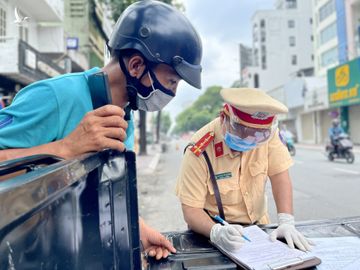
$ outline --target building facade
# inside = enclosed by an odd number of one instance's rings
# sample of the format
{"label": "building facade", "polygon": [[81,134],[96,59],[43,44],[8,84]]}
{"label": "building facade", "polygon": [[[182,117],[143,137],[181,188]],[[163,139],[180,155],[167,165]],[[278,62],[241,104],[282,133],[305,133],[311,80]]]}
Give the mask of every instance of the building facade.
{"label": "building facade", "polygon": [[272,10],[260,10],[255,13],[252,18],[253,35],[252,56],[252,67],[248,67],[248,79],[247,84],[253,87],[257,87],[268,90],[274,89],[280,86],[294,74],[300,70],[310,70],[313,66],[312,37],[312,9],[311,0],[304,0],[300,1],[294,0],[277,0],[275,4],[276,9]]}
{"label": "building facade", "polygon": [[43,0],[35,1],[19,0],[15,1],[5,0],[0,0],[0,94],[6,102],[10,102],[15,93],[24,86],[37,80],[43,79],[59,75],[66,72],[66,68],[63,61],[57,61],[57,56],[61,55],[64,51],[65,47],[64,31],[62,25],[64,18],[63,0]]}
{"label": "building facade", "polygon": [[[290,131],[296,134],[297,140],[304,143],[319,143],[324,144],[328,139],[328,131],[334,118],[340,118],[343,127],[350,135],[355,144],[360,144],[360,101],[358,89],[360,82],[359,76],[360,26],[360,0],[312,0],[312,2],[300,1],[284,1],[278,0],[274,11],[257,11],[253,17],[253,66],[246,69],[246,75],[248,85],[265,89],[269,94],[283,102],[289,107],[289,114],[280,117],[281,122],[285,123]],[[311,11],[312,6],[312,18],[304,17],[299,21],[292,22],[292,18],[297,18],[293,14],[295,8]],[[305,61],[293,66],[287,64],[299,57]],[[293,26],[298,26],[301,34],[292,34]],[[283,26],[281,33],[277,34],[275,29],[281,29],[273,25]],[[290,31],[279,21],[287,21]],[[297,47],[297,41],[304,42]],[[308,37],[312,41],[309,48]],[[285,8],[287,14],[282,14]],[[289,43],[285,43],[286,37]],[[307,20],[313,23],[308,24]]]}
{"label": "building facade", "polygon": [[317,134],[307,130],[307,134],[312,134],[312,141],[323,143],[327,134],[327,130],[331,125],[332,118],[340,118],[342,127],[350,134],[355,144],[360,144],[360,122],[358,118],[360,111],[360,102],[357,93],[357,86],[360,81],[358,77],[358,71],[357,67],[359,52],[360,0],[313,0],[314,10],[314,35],[315,75],[326,82],[323,86],[315,90],[313,94],[322,100],[327,99],[327,104],[312,111],[309,107],[305,107],[304,114],[313,119],[313,126],[317,126],[320,121],[320,141],[316,136]]}
{"label": "building facade", "polygon": [[[52,77],[69,72],[79,72],[94,66],[103,66],[106,43],[113,25],[110,12],[102,1],[95,0],[0,0],[0,96],[8,105],[19,89],[35,81]],[[15,22],[17,18],[22,18],[22,22]]]}

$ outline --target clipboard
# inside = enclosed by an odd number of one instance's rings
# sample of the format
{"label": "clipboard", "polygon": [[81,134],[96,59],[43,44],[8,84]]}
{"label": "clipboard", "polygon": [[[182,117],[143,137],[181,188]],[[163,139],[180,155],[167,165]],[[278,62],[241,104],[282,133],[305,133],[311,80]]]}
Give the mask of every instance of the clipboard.
{"label": "clipboard", "polygon": [[[269,263],[267,264],[268,270],[296,270],[305,269],[319,265],[321,262],[320,258],[319,258],[315,256],[309,256],[311,257],[302,258],[298,257],[290,260],[286,260],[275,262]],[[253,268],[232,255],[228,252],[219,246],[215,244],[213,244],[214,246],[218,248],[221,253],[222,253],[243,269],[248,270],[255,270],[258,268]]]}
{"label": "clipboard", "polygon": [[320,259],[312,254],[308,254],[302,251],[288,248],[288,246],[279,240],[272,242],[269,238],[268,234],[260,229],[258,226],[254,225],[255,226],[250,226],[244,229],[244,233],[252,240],[250,243],[245,243],[243,247],[237,252],[230,252],[215,243],[211,243],[221,252],[239,266],[243,269],[250,270],[264,269],[269,270],[293,270],[304,269],[318,265],[322,262]]}
{"label": "clipboard", "polygon": [[268,265],[271,270],[282,270],[284,269],[289,270],[293,270],[304,269],[318,265],[322,262],[321,261],[318,257],[312,256],[311,257],[305,258],[296,258],[292,260],[287,260],[283,262],[277,263],[273,263]]}

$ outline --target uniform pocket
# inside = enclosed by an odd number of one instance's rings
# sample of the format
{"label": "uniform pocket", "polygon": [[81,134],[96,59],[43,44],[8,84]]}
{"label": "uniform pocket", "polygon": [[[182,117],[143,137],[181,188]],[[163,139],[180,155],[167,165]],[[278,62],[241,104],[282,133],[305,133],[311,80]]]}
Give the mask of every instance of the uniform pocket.
{"label": "uniform pocket", "polygon": [[[221,198],[223,204],[230,205],[239,203],[242,199],[241,200],[240,188],[238,179],[235,176],[234,178],[218,180],[216,181],[218,186]],[[216,201],[213,186],[211,181],[209,178],[208,191],[208,199],[211,204],[216,204]]]}
{"label": "uniform pocket", "polygon": [[251,176],[254,177],[261,176],[266,176],[267,172],[267,168],[265,164],[266,163],[258,162],[260,161],[256,161],[249,164],[249,171]]}

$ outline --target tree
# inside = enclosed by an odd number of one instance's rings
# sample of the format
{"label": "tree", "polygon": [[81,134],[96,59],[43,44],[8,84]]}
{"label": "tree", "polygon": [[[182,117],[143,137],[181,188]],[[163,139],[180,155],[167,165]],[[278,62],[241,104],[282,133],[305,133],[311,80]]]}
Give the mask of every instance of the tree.
{"label": "tree", "polygon": [[[138,0],[100,0],[105,3],[106,3],[108,7],[112,12],[112,17],[114,21],[117,21],[123,11],[130,5],[136,2],[138,2]],[[170,4],[172,4],[179,9],[182,10],[183,8],[182,4],[176,1],[168,0],[159,0],[161,1]]]}
{"label": "tree", "polygon": [[157,116],[152,118],[152,124],[156,126],[156,136],[155,143],[159,143],[160,139],[160,133],[165,134],[168,132],[171,126],[172,121],[171,120],[170,114],[167,112],[159,111],[157,115]]}
{"label": "tree", "polygon": [[140,130],[139,143],[139,155],[147,155],[147,151],[146,132],[146,111],[139,110],[139,126]]}
{"label": "tree", "polygon": [[168,112],[162,112],[161,117],[161,121],[160,132],[164,134],[166,134],[169,130],[171,126],[172,122],[170,115]]}
{"label": "tree", "polygon": [[176,126],[173,132],[178,134],[189,131],[194,131],[200,129],[204,125],[209,122],[213,119],[216,118],[222,106],[223,101],[220,96],[220,91],[222,87],[218,86],[213,86],[206,89],[205,93],[198,98],[192,105],[177,116],[176,121]]}

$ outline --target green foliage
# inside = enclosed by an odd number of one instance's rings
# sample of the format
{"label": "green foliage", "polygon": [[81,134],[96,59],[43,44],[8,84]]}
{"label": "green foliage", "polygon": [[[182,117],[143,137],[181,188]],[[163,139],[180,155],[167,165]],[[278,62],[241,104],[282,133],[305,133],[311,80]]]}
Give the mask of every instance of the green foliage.
{"label": "green foliage", "polygon": [[186,109],[177,116],[176,121],[176,126],[173,132],[178,134],[189,131],[195,131],[199,129],[206,124],[217,117],[221,108],[223,103],[222,99],[220,95],[220,91],[222,87],[218,86],[213,86],[206,89],[205,93],[198,98],[190,107]]}
{"label": "green foliage", "polygon": [[165,133],[166,134],[170,128],[172,123],[171,118],[169,113],[167,112],[162,111],[161,118],[161,122],[160,131],[161,133]]}
{"label": "green foliage", "polygon": [[[170,128],[172,123],[172,121],[169,113],[165,111],[161,111],[160,128],[160,132],[166,134]],[[153,125],[156,126],[157,124],[157,114],[153,114],[153,115],[151,120]]]}
{"label": "green foliage", "polygon": [[[112,17],[115,22],[117,21],[123,11],[130,5],[138,1],[139,0],[99,0],[107,4],[110,9],[111,9],[112,13]],[[169,0],[159,0],[161,1],[169,4],[173,4],[172,2],[174,2],[174,5],[177,7],[180,5],[175,1]],[[180,7],[181,9],[181,4]]]}

